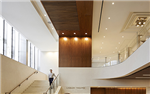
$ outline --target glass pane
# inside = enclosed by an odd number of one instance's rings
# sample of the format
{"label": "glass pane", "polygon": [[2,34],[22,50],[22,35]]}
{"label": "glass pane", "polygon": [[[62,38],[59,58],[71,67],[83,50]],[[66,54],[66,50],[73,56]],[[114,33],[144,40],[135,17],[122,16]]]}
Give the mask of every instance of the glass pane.
{"label": "glass pane", "polygon": [[38,67],[37,69],[38,63],[38,52],[39,52],[37,48],[35,46],[35,68],[37,71]]}
{"label": "glass pane", "polygon": [[11,40],[12,28],[6,21],[5,24],[5,42],[6,50],[4,51],[7,51],[3,54],[11,58]]}
{"label": "glass pane", "polygon": [[12,38],[11,42],[12,40],[12,44],[11,47],[12,45],[11,50],[11,58],[14,59],[15,59],[15,30],[13,29],[12,34]]}
{"label": "glass pane", "polygon": [[15,34],[14,32],[15,35],[14,40],[15,50],[14,54],[16,55],[14,57],[17,62],[18,60],[18,53],[19,47],[18,42],[19,44],[18,36],[19,38],[19,33],[15,30],[14,29]]}
{"label": "glass pane", "polygon": [[35,65],[34,58],[35,60],[34,56],[35,54],[34,53],[35,49],[34,51],[34,46],[35,45],[31,44],[31,57],[30,55],[31,59],[31,67],[34,68],[35,68]]}
{"label": "glass pane", "polygon": [[0,19],[0,54],[3,54],[3,20],[1,16]]}
{"label": "glass pane", "polygon": [[26,65],[26,40],[20,33],[19,35],[19,62],[20,62]]}
{"label": "glass pane", "polygon": [[31,46],[30,47],[31,44],[28,40],[28,66],[31,67],[31,61],[30,54],[31,54],[30,50]]}

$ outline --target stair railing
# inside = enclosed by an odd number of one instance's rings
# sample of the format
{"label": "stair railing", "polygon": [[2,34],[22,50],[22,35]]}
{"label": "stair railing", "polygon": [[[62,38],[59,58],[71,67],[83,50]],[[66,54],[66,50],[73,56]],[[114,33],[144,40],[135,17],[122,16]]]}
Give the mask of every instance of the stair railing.
{"label": "stair railing", "polygon": [[34,72],[30,75],[24,80],[14,88],[9,92],[4,93],[6,94],[10,94],[17,88],[21,86],[21,84],[28,80],[33,74],[37,74],[39,72],[37,71]]}
{"label": "stair railing", "polygon": [[[47,90],[45,90],[47,91],[42,94],[47,94],[48,92],[52,87],[52,86],[57,79],[59,75],[59,73],[55,78],[50,86]],[[51,94],[51,93],[50,92],[50,94]]]}

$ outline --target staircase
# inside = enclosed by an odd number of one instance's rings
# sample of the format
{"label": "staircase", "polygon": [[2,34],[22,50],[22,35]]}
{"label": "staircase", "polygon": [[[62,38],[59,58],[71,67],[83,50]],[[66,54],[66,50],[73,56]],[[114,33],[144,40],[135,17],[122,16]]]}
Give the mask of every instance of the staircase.
{"label": "staircase", "polygon": [[46,91],[49,87],[49,82],[46,80],[36,80],[21,94],[43,94],[45,91],[46,93]]}

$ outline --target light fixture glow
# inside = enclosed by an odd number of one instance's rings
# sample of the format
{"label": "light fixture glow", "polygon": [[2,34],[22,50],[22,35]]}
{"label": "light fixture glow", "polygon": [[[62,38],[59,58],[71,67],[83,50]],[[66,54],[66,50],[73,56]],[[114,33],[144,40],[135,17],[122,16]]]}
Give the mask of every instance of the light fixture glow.
{"label": "light fixture glow", "polygon": [[110,17],[107,18],[110,19]]}
{"label": "light fixture glow", "polygon": [[86,35],[88,34],[86,33],[85,33]]}
{"label": "light fixture glow", "polygon": [[139,25],[136,26],[139,27]]}
{"label": "light fixture glow", "polygon": [[120,42],[117,43],[120,44]]}
{"label": "light fixture glow", "polygon": [[62,34],[64,34],[63,32]]}
{"label": "light fixture glow", "polygon": [[103,36],[104,38],[106,37],[104,36]]}
{"label": "light fixture glow", "polygon": [[73,38],[77,41],[79,39],[77,38]]}
{"label": "light fixture glow", "polygon": [[45,13],[44,16],[47,16]]}
{"label": "light fixture glow", "polygon": [[106,28],[105,28],[106,30],[108,29]]}
{"label": "light fixture glow", "polygon": [[143,27],[143,25],[140,26]]}
{"label": "light fixture glow", "polygon": [[124,38],[124,36],[121,37]]}
{"label": "light fixture glow", "polygon": [[141,24],[141,22],[138,23]]}
{"label": "light fixture glow", "polygon": [[67,39],[65,36],[64,40],[66,41]]}
{"label": "light fixture glow", "polygon": [[142,23],[145,24],[145,22]]}
{"label": "light fixture glow", "polygon": [[52,29],[54,29],[53,27]]}
{"label": "light fixture glow", "polygon": [[102,44],[104,44],[103,41]]}
{"label": "light fixture glow", "polygon": [[76,34],[75,32],[74,34]]}
{"label": "light fixture glow", "polygon": [[85,38],[85,40],[88,40],[88,38]]}
{"label": "light fixture glow", "polygon": [[114,5],[114,2],[112,2],[112,5]]}

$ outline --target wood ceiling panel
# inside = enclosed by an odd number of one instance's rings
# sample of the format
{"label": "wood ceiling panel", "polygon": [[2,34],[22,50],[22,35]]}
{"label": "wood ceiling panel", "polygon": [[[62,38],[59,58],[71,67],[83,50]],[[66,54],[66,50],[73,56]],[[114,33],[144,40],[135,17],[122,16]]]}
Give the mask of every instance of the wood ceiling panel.
{"label": "wood ceiling panel", "polygon": [[79,31],[79,24],[77,10],[76,5],[76,1],[41,1],[46,11],[50,18],[56,29],[57,30],[75,30]]}
{"label": "wood ceiling panel", "polygon": [[[70,37],[75,37],[73,36],[80,37],[91,37],[92,33],[92,24],[93,6],[93,1],[41,1],[47,13],[53,24],[56,29],[56,30],[60,37],[65,37],[63,36]],[[76,32],[77,34],[75,35],[72,33]],[[63,33],[65,34],[62,34]],[[88,34],[85,34],[86,33]]]}

